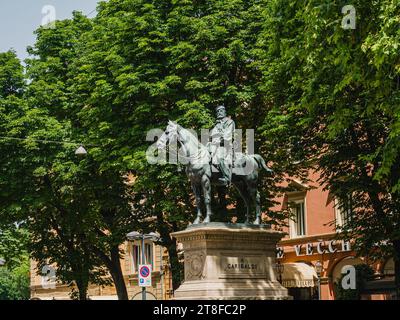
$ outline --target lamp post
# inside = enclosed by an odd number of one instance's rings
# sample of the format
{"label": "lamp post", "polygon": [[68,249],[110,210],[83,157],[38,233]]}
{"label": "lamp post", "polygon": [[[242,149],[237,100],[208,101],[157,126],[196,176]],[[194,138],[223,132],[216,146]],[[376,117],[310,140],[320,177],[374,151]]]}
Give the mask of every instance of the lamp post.
{"label": "lamp post", "polygon": [[80,145],[75,151],[75,155],[82,156],[88,155],[86,150],[82,144],[78,144],[74,142],[66,141],[59,141],[49,140],[39,139],[21,138],[2,136],[0,136],[1,141],[2,140],[21,141],[33,141],[38,143],[55,144],[64,145],[64,144],[68,145],[72,145],[75,146]]}
{"label": "lamp post", "polygon": [[279,261],[277,261],[275,266],[277,273],[279,277],[279,281],[282,285],[282,276],[284,269],[284,265]]}
{"label": "lamp post", "polygon": [[315,268],[318,278],[318,300],[321,300],[321,275],[323,270],[323,266],[321,262],[321,261],[318,260],[315,264]]}
{"label": "lamp post", "polygon": [[[136,231],[134,231],[127,234],[127,239],[130,241],[141,240],[141,244],[142,264],[146,263],[145,262],[145,250],[144,246],[145,244],[145,240],[150,240],[154,242],[158,241],[160,240],[160,236],[156,233],[152,232],[148,234],[142,234]],[[142,300],[146,300],[146,287],[142,287]]]}

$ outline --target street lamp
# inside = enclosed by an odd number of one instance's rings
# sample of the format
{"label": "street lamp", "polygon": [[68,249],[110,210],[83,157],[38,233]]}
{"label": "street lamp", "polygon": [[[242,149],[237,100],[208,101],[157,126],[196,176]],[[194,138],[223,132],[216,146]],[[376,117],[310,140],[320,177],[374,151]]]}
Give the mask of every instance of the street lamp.
{"label": "street lamp", "polygon": [[282,276],[284,269],[284,265],[279,261],[277,261],[275,265],[275,267],[279,277],[279,281],[282,285]]}
{"label": "street lamp", "polygon": [[323,266],[321,262],[321,261],[318,260],[315,264],[315,268],[318,278],[318,299],[321,300],[321,275],[323,271]]}
{"label": "street lamp", "polygon": [[[146,240],[150,240],[154,242],[155,242],[160,240],[160,236],[156,233],[152,232],[148,234],[142,234],[136,231],[135,231],[128,233],[126,236],[129,241],[140,240],[142,241],[141,249],[142,257],[142,263],[146,262],[145,261],[145,254],[144,241]],[[142,300],[146,300],[146,287],[142,287]]]}
{"label": "street lamp", "polygon": [[84,156],[87,155],[87,152],[85,148],[82,145],[76,149],[75,154],[76,155],[80,156]]}

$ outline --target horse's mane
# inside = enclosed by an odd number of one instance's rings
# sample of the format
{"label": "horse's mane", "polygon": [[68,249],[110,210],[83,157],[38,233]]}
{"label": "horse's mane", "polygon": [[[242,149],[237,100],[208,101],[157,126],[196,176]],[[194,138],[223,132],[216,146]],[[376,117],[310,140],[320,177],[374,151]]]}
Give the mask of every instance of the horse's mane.
{"label": "horse's mane", "polygon": [[180,132],[181,137],[183,134],[187,140],[188,144],[192,145],[198,150],[194,151],[192,148],[192,152],[196,153],[191,155],[191,160],[195,163],[197,162],[196,161],[201,164],[202,163],[209,163],[210,159],[210,155],[208,150],[206,146],[200,142],[196,135],[194,135],[191,131],[184,128],[178,124],[177,123],[177,127],[181,133]]}
{"label": "horse's mane", "polygon": [[178,124],[177,123],[178,129],[186,133],[192,141],[196,143],[199,148],[206,148],[206,146],[204,146],[198,138],[197,136],[196,136],[190,131],[183,127]]}

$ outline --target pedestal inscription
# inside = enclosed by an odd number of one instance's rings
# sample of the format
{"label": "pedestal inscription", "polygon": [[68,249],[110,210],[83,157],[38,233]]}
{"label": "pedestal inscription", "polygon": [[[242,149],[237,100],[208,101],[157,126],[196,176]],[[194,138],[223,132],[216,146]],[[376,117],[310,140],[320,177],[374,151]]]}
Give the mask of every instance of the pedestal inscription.
{"label": "pedestal inscription", "polygon": [[220,267],[221,273],[219,278],[255,278],[267,278],[266,267],[266,262],[264,258],[259,256],[247,257],[230,257],[220,256]]}

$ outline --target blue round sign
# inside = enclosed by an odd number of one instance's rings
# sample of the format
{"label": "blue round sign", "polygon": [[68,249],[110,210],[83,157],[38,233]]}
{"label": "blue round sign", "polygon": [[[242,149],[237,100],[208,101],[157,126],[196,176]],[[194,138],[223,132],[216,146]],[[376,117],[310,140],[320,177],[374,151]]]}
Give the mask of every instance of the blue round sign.
{"label": "blue round sign", "polygon": [[150,273],[150,269],[146,266],[142,266],[140,269],[140,275],[143,277],[148,277]]}

